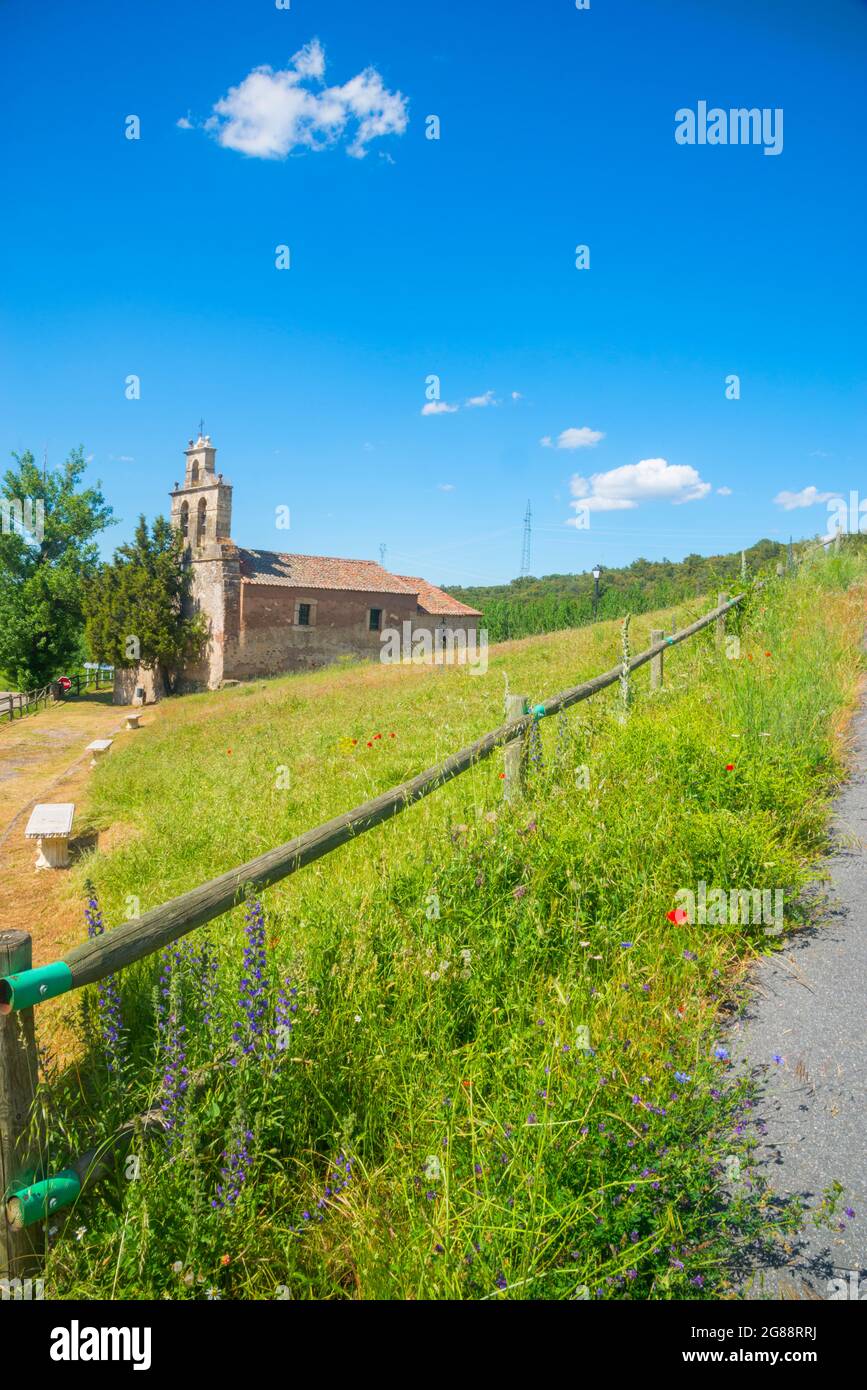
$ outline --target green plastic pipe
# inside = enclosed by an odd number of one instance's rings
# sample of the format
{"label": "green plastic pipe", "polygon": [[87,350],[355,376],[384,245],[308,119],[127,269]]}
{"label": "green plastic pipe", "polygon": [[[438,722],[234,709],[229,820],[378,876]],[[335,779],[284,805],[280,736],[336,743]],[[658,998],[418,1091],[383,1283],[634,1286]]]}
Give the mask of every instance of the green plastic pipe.
{"label": "green plastic pipe", "polygon": [[73,1169],[67,1169],[50,1178],[35,1183],[28,1187],[18,1189],[7,1196],[10,1222],[17,1228],[29,1226],[51,1215],[57,1210],[74,1202],[80,1193],[81,1183],[78,1175]]}
{"label": "green plastic pipe", "polygon": [[0,1014],[7,1015],[14,1010],[24,1009],[69,991],[73,984],[71,970],[64,961],[56,961],[44,966],[20,972],[0,979]]}

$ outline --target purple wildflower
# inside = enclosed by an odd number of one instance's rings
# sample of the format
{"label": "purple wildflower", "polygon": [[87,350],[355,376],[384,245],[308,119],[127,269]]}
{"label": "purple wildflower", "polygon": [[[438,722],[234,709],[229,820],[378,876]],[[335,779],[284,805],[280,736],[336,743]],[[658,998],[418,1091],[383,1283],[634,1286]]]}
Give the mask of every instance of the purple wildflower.
{"label": "purple wildflower", "polygon": [[[122,1031],[121,996],[117,977],[113,975],[101,980],[98,985],[97,996],[97,1006],[108,1072],[116,1076],[121,1072],[125,1059]],[[85,911],[88,937],[92,938],[104,934],[104,924],[95,891],[91,888]]]}
{"label": "purple wildflower", "polygon": [[280,1052],[288,1049],[295,1020],[294,1016],[297,1011],[297,987],[292,986],[290,978],[286,978],[278,990],[274,1018],[275,1026],[272,1032],[275,1042],[275,1050]]}
{"label": "purple wildflower", "polygon": [[180,957],[166,949],[161,954],[162,971],[157,994],[156,1022],[157,1026],[157,1054],[163,1068],[162,1093],[160,1104],[163,1114],[163,1124],[169,1149],[175,1148],[183,1135],[188,1085],[188,1069],[186,1065],[186,1028],[181,1019],[181,1003],[180,982],[175,968]]}
{"label": "purple wildflower", "polygon": [[244,973],[240,985],[239,1004],[246,1021],[246,1030],[242,1021],[235,1021],[233,1039],[243,1055],[254,1053],[262,1037],[264,1020],[268,1010],[267,965],[265,942],[265,924],[263,910],[258,900],[253,899],[248,902],[245,924],[246,943],[243,954]]}
{"label": "purple wildflower", "polygon": [[239,1120],[234,1129],[229,1149],[223,1152],[222,1157],[225,1161],[221,1169],[222,1182],[217,1186],[217,1195],[210,1205],[218,1209],[234,1205],[248,1176],[250,1165],[249,1145],[254,1137],[252,1132],[244,1127],[244,1120]]}

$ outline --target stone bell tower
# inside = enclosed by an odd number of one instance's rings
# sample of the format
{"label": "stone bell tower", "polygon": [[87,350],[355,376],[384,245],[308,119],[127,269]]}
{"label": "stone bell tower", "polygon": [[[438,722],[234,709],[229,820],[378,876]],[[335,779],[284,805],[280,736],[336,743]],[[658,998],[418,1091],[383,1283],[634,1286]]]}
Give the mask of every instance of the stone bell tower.
{"label": "stone bell tower", "polygon": [[185,453],[187,461],[183,486],[176,485],[171,494],[172,502],[171,520],[173,525],[181,531],[194,556],[212,543],[230,539],[231,530],[232,488],[215,469],[216,448],[212,445],[210,437],[201,433],[195,442],[191,439]]}
{"label": "stone bell tower", "polygon": [[217,688],[231,673],[240,631],[240,566],[237,548],[231,540],[232,488],[215,469],[216,449],[200,427],[198,440],[190,440],[185,452],[186,460],[184,483],[171,491],[171,523],[184,537],[186,558],[193,571],[191,612],[203,613],[207,621],[209,636],[206,650],[200,660],[191,663],[180,673],[177,688],[183,690]]}

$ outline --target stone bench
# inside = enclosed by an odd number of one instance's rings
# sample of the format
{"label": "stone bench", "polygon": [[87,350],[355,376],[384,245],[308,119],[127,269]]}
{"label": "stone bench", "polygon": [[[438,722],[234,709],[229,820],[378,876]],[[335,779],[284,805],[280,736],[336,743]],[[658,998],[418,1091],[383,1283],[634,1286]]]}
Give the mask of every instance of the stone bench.
{"label": "stone bench", "polygon": [[128,713],[126,716],[125,730],[129,731],[140,729],[140,714],[136,713]]}
{"label": "stone bench", "polygon": [[92,752],[91,768],[95,767],[98,759],[106,754],[112,746],[113,739],[96,739],[88,745],[86,751]]}
{"label": "stone bench", "polygon": [[46,804],[38,804],[32,812],[25,831],[25,838],[37,840],[36,870],[67,867],[69,863],[69,843],[75,810],[75,805],[71,803]]}

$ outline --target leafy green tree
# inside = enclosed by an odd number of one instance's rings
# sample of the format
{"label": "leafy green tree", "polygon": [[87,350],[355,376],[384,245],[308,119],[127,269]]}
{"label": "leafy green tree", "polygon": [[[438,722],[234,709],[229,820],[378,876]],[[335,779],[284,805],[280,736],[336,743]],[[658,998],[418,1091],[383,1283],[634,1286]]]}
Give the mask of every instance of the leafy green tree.
{"label": "leafy green tree", "polygon": [[82,652],[84,586],[99,564],[95,537],[114,520],[111,507],[106,503],[98,483],[92,487],[80,486],[87,464],[81,447],[71,453],[62,468],[45,472],[36,465],[32,452],[13,454],[16,466],[6,472],[0,485],[0,668],[10,682],[22,690],[42,686],[63,672],[65,667],[79,663]]}
{"label": "leafy green tree", "polygon": [[121,667],[143,667],[156,670],[171,688],[178,667],[199,655],[208,634],[203,615],[188,616],[193,573],[184,560],[183,538],[164,517],[156,517],[150,532],[145,517],[140,516],[132,542],[119,546],[111,563],[102,567],[87,587],[85,603],[87,644],[94,658]]}

